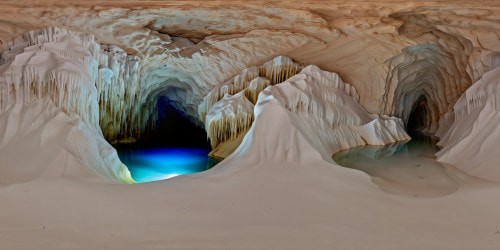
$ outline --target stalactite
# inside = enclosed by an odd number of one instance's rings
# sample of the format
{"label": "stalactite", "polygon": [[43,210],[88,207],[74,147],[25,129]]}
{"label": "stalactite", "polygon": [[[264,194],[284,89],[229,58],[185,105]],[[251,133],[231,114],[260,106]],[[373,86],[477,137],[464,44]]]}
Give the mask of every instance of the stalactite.
{"label": "stalactite", "polygon": [[[242,77],[236,77],[231,81],[222,86],[211,91],[199,106],[199,114],[205,123],[208,136],[214,149],[221,143],[235,139],[240,133],[245,132],[251,125],[251,111],[239,111],[229,104],[238,100],[242,103],[256,104],[260,92],[269,86],[284,81],[303,91],[286,92],[282,93],[285,107],[293,113],[306,113],[327,121],[330,125],[329,129],[338,129],[344,131],[341,127],[346,126],[356,127],[362,125],[364,120],[357,115],[345,111],[343,106],[348,105],[346,99],[350,99],[359,102],[359,96],[355,88],[349,84],[343,82],[336,73],[325,73],[315,66],[308,66],[297,74],[301,67],[286,57],[278,57],[259,68],[259,77],[253,79],[249,82],[242,81]],[[357,132],[352,132],[354,136],[346,141],[346,148],[356,141],[363,140]],[[321,100],[332,104],[330,108],[334,112],[327,112],[323,104],[318,101],[317,96],[321,96]],[[311,81],[325,86],[325,88],[312,89],[307,86]],[[394,135],[390,134],[384,140],[391,140],[395,138],[406,138],[398,132]],[[218,116],[214,114],[226,112],[230,110],[229,114]],[[245,97],[243,101],[240,96],[243,92]],[[237,99],[235,90],[239,91]],[[239,84],[234,84],[235,80]]]}
{"label": "stalactite", "polygon": [[[256,103],[260,92],[270,85],[282,82],[300,71],[301,66],[293,62],[290,58],[279,56],[259,67],[253,66],[242,71],[242,73],[236,76],[224,84],[210,91],[204,98],[198,109],[199,118],[205,123],[205,127],[213,149],[219,144],[224,142],[233,140],[241,134],[246,132],[251,126],[253,119],[253,108],[242,109],[233,107],[227,104],[228,102],[232,103],[236,100],[241,101],[240,105],[247,107]],[[220,117],[215,116],[213,112],[225,112],[222,107],[231,111],[231,112]]]}
{"label": "stalactite", "polygon": [[271,85],[271,81],[269,79],[262,77],[257,77],[250,82],[248,87],[245,90],[245,94],[248,99],[254,104],[256,103],[258,96],[262,90],[264,90],[266,87]]}
{"label": "stalactite", "polygon": [[137,137],[138,131],[144,130],[147,122],[147,117],[140,116],[142,109],[137,105],[141,90],[139,85],[140,65],[140,58],[128,55],[126,52],[115,46],[104,46],[100,61],[100,66],[98,79],[96,85],[99,90],[100,118],[100,125],[106,138],[112,142],[120,138]]}
{"label": "stalactite", "polygon": [[[29,32],[10,42],[0,56],[0,65],[12,60],[20,53],[32,51],[38,53],[45,52],[49,54],[53,54],[70,61],[77,61],[89,67],[100,69],[89,72],[90,82],[94,83],[97,90],[97,98],[99,105],[99,123],[106,138],[112,142],[120,138],[135,137],[140,131],[144,130],[148,120],[148,115],[141,116],[142,109],[137,106],[142,91],[139,83],[141,59],[137,57],[129,55],[117,46],[111,45],[100,45],[95,42],[93,36],[88,35],[57,28],[47,28],[42,30]],[[74,51],[68,48],[70,43],[80,45],[84,50]],[[56,83],[49,83],[46,90],[55,95]],[[26,73],[27,79],[34,81],[37,76],[35,72]],[[58,99],[53,95],[52,99]],[[57,41],[57,45],[52,44]]]}
{"label": "stalactite", "polygon": [[[256,102],[258,94],[266,87],[272,84],[276,84],[281,82],[296,74],[300,71],[301,66],[293,62],[289,57],[279,56],[259,67],[253,66],[242,71],[242,73],[236,76],[224,84],[210,91],[204,98],[198,109],[199,118],[204,122],[206,115],[211,108],[227,94],[233,95],[244,90],[248,98],[254,103]],[[250,89],[250,86],[255,79],[261,79],[256,82]],[[264,83],[268,81],[270,83]]]}
{"label": "stalactite", "polygon": [[229,140],[235,139],[240,133],[245,132],[249,129],[253,121],[253,114],[243,114],[239,113],[233,116],[225,117],[219,120],[214,120],[210,122],[208,130],[208,136],[210,139],[212,148],[214,148],[220,143]]}
{"label": "stalactite", "polygon": [[294,75],[298,73],[302,69],[299,65],[293,62],[289,57],[279,56],[261,66],[259,70],[261,77],[265,77],[271,80],[272,85],[282,82]]}
{"label": "stalactite", "polygon": [[215,105],[211,109],[207,116],[206,121],[207,135],[210,140],[212,148],[215,148],[219,143],[234,139],[241,133],[246,132],[250,127],[253,121],[253,109],[254,105],[246,98],[243,91],[242,91],[234,95],[227,95]]}
{"label": "stalactite", "polygon": [[[328,72],[328,74],[316,67],[311,65],[305,68],[298,74],[287,81],[303,91],[297,91],[289,93],[284,93],[286,102],[284,104],[288,110],[295,113],[304,112],[315,115],[332,123],[334,127],[340,124],[346,124],[354,126],[360,125],[361,121],[354,114],[352,117],[342,116],[336,116],[324,111],[323,104],[317,101],[320,100],[335,104],[332,108],[333,110],[341,113],[342,106],[346,105],[346,101],[343,95],[349,96],[357,102],[360,99],[354,87],[347,83],[344,83],[337,74]],[[313,81],[328,87],[322,88],[320,92],[308,92],[307,84]],[[321,99],[317,99],[316,96],[321,96]]]}
{"label": "stalactite", "polygon": [[262,109],[266,105],[279,105],[287,109],[295,121],[304,121],[299,125],[305,127],[309,131],[314,131],[319,142],[328,144],[331,153],[356,146],[369,144],[378,145],[409,139],[403,127],[403,122],[398,118],[370,114],[358,103],[359,97],[354,88],[350,84],[344,83],[336,73],[324,71],[315,66],[311,65],[306,67],[299,73],[280,84],[266,88],[260,95],[259,100],[256,105]]}
{"label": "stalactite", "polygon": [[[9,110],[14,105],[25,107],[37,101],[42,100],[38,105],[45,105],[56,108],[70,116],[78,115],[81,120],[77,123],[86,125],[77,128],[77,131],[94,134],[88,138],[92,142],[67,142],[66,146],[70,153],[81,159],[85,159],[86,165],[113,181],[132,183],[129,171],[118,159],[115,151],[107,152],[112,148],[102,137],[101,129],[99,128],[100,116],[100,107],[98,101],[101,97],[108,103],[115,101],[116,95],[109,87],[112,83],[113,73],[103,68],[99,69],[98,59],[101,55],[100,46],[95,42],[93,37],[51,28],[38,32],[31,32],[26,34],[20,39],[16,40],[11,44],[12,48],[8,54],[2,54],[2,60],[5,59],[4,64],[0,65],[0,114]],[[82,149],[80,145],[94,145],[95,155],[89,155],[89,148]],[[109,110],[119,112],[123,106],[112,103]],[[29,46],[23,51],[22,46]]]}
{"label": "stalactite", "polygon": [[[98,107],[90,107],[89,98],[100,98],[104,96],[101,91],[103,84],[97,71],[98,63],[95,59],[102,58],[100,45],[93,41],[95,37],[56,28],[48,28],[38,31],[29,32],[11,42],[1,56],[2,67],[9,72],[2,75],[2,87],[5,96],[0,107],[4,108],[10,103],[18,102],[21,98],[26,105],[37,98],[49,97],[55,104],[66,112],[76,112],[87,122],[97,128],[96,122],[99,118]],[[50,65],[38,65],[38,59],[49,59]],[[17,95],[22,84],[22,97]],[[109,83],[109,74],[105,78]],[[83,66],[77,66],[73,63],[78,63]],[[86,97],[79,99],[80,94]],[[93,86],[97,86],[99,93]],[[84,86],[86,91],[82,92]]]}

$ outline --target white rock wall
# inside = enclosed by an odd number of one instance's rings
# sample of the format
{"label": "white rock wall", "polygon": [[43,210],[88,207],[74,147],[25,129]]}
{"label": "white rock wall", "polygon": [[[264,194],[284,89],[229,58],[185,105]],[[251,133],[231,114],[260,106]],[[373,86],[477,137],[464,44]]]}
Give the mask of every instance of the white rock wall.
{"label": "white rock wall", "polygon": [[[26,149],[26,153],[34,152],[38,153],[58,149],[54,154],[46,153],[30,163],[40,164],[40,170],[49,165],[51,156],[64,157],[66,151],[69,156],[110,181],[132,183],[133,181],[127,168],[121,163],[113,147],[106,142],[99,126],[99,93],[95,85],[102,74],[99,74],[98,61],[102,56],[98,45],[92,36],[66,32],[56,29],[47,29],[40,32],[27,34],[22,45],[27,45],[22,52],[18,45],[13,44],[18,50],[5,56],[6,62],[0,66],[0,145],[2,168],[28,167],[10,153],[13,149],[19,147],[14,145],[29,145]],[[58,169],[72,168],[70,161],[65,160]]]}

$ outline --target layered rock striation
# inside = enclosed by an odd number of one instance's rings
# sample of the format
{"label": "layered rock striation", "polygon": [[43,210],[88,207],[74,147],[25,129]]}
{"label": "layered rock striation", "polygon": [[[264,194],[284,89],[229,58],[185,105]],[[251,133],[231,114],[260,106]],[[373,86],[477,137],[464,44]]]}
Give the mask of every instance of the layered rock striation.
{"label": "layered rock striation", "polygon": [[449,113],[441,119],[441,126],[438,134],[442,139],[439,143],[443,148],[437,154],[437,160],[451,164],[467,173],[480,178],[496,182],[500,181],[500,169],[498,166],[498,156],[500,151],[497,145],[500,138],[500,131],[498,127],[500,120],[500,68],[496,68],[486,73],[485,73],[481,79],[475,83],[462,95]]}

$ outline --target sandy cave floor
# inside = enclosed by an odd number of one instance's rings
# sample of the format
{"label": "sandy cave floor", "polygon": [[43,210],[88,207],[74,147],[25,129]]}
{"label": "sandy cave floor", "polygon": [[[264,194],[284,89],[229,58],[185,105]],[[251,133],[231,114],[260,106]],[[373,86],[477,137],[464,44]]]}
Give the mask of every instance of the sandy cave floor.
{"label": "sandy cave floor", "polygon": [[398,249],[402,246],[439,249],[475,249],[480,243],[486,249],[496,249],[500,243],[500,236],[497,232],[500,228],[500,206],[495,198],[500,192],[500,186],[461,176],[455,176],[463,179],[457,192],[438,198],[418,199],[388,194],[380,190],[363,173],[321,163],[305,172],[304,166],[263,166],[237,170],[232,173],[223,172],[217,173],[220,166],[209,171],[158,182],[133,185],[114,185],[61,178],[36,181],[24,184],[4,185],[0,188],[1,212],[0,241],[5,249],[34,249],[38,248],[63,249],[75,249],[93,247],[107,247],[111,249],[185,248],[190,249],[258,248],[315,249],[336,248],[356,249],[368,246],[373,249]]}

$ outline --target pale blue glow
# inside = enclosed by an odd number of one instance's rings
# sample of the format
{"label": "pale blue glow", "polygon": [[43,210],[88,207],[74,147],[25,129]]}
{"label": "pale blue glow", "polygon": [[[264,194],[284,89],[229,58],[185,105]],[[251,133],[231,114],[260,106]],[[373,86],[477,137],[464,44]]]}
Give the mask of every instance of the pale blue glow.
{"label": "pale blue glow", "polygon": [[206,150],[187,148],[166,148],[144,149],[133,149],[129,148],[125,149],[117,149],[121,159],[129,169],[135,182],[148,182],[167,179],[180,175],[189,174],[203,171],[208,169],[213,165],[211,161],[208,157],[208,151]]}

